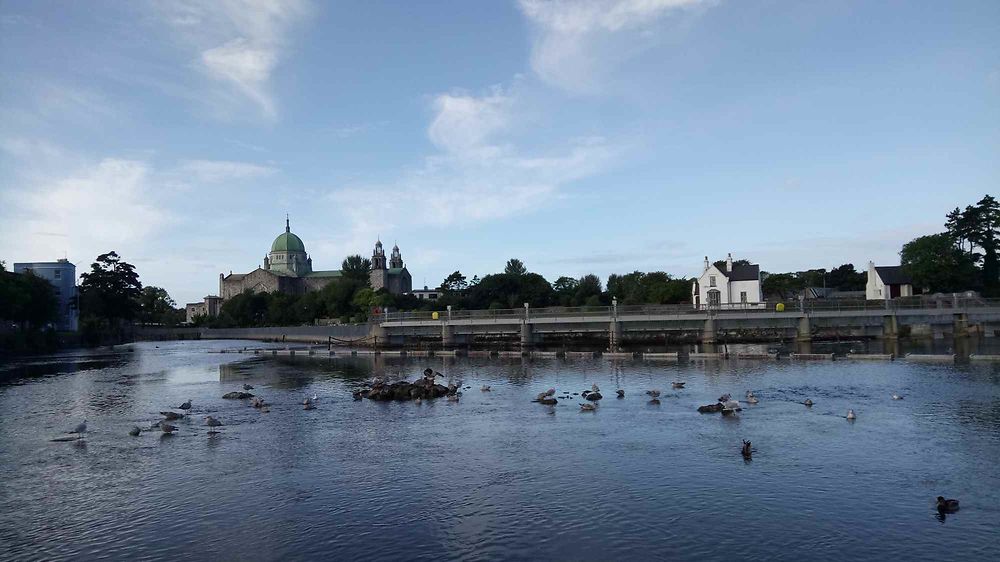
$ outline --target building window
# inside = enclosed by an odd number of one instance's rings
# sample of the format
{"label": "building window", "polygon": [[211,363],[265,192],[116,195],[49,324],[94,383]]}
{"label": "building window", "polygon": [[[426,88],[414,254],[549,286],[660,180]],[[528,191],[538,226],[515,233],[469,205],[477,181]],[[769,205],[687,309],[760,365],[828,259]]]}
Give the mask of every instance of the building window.
{"label": "building window", "polygon": [[708,293],[708,306],[719,306],[721,303],[721,295],[720,291],[716,290],[709,290]]}
{"label": "building window", "polygon": [[747,303],[747,294],[745,291],[741,291],[740,295],[741,303]]}
{"label": "building window", "polygon": [[428,295],[430,299],[435,300],[436,300],[438,295],[433,293]]}
{"label": "building window", "polygon": [[54,270],[54,277],[56,280],[60,280],[61,278],[61,270],[57,270]]}
{"label": "building window", "polygon": [[716,276],[712,275],[714,276],[710,276],[710,287],[714,287],[717,286],[716,283]]}

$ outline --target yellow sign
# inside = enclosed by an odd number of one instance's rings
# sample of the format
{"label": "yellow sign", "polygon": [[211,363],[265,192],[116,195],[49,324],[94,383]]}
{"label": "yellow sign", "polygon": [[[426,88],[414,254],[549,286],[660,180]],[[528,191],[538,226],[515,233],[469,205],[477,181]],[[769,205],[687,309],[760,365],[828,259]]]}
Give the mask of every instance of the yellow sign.
{"label": "yellow sign", "polygon": [[782,303],[778,303],[777,305],[776,303],[775,310],[778,312],[783,312],[785,308],[785,305]]}
{"label": "yellow sign", "polygon": [[439,318],[439,314],[437,311],[433,311],[435,312],[432,312],[432,319],[434,320],[438,320]]}

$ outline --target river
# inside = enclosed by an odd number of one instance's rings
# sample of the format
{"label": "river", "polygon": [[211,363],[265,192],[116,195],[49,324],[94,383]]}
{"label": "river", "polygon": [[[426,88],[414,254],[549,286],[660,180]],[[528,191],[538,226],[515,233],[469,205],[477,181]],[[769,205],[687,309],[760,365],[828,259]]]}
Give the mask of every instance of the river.
{"label": "river", "polygon": [[[260,343],[196,341],[136,344],[116,351],[76,352],[0,364],[0,558],[7,560],[129,559],[262,560],[627,560],[736,558],[754,560],[991,559],[1000,547],[1000,364],[869,362],[730,361],[692,364],[610,359],[342,358],[277,358],[218,353],[221,349]],[[415,379],[426,365],[469,387],[459,401],[381,402],[351,400],[351,392],[372,376]],[[597,383],[605,396],[595,412],[580,412],[578,395],[553,407],[530,402],[537,393],[554,386],[558,396],[587,389]],[[153,430],[129,437],[132,426],[147,428],[164,412],[190,399],[194,408],[172,437]],[[741,399],[749,389],[761,400],[732,418],[695,412],[727,392]],[[268,413],[221,396],[247,383],[271,405]],[[933,507],[938,494],[961,499],[961,511],[942,518]],[[86,418],[89,432],[80,441],[51,442]],[[756,451],[749,462],[740,455],[741,440],[751,440]],[[203,422],[209,414],[225,423],[213,436]],[[660,405],[649,405],[646,389],[663,389]],[[304,411],[301,400],[316,393],[317,409]],[[670,388],[674,380],[687,381],[683,391]],[[858,413],[855,421],[844,419],[848,408]]]}

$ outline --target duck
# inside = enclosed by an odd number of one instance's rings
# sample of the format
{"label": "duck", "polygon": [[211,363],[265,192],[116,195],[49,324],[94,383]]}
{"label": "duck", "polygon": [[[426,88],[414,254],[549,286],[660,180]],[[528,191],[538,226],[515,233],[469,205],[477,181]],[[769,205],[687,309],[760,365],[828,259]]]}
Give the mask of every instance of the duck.
{"label": "duck", "polygon": [[165,420],[170,421],[178,420],[184,417],[184,415],[170,411],[161,411],[160,414],[164,416]]}
{"label": "duck", "polygon": [[959,510],[959,500],[955,499],[947,499],[942,496],[938,496],[936,506],[937,510],[942,513],[952,513]]}
{"label": "duck", "polygon": [[809,407],[813,406],[813,402],[812,400],[807,398],[803,403],[805,406]]}
{"label": "duck", "polygon": [[856,419],[856,415],[853,409],[849,409],[846,415],[846,419],[849,420],[854,420]]}
{"label": "duck", "polygon": [[753,397],[755,396],[752,390],[747,390],[746,393],[746,397],[749,398]]}
{"label": "duck", "polygon": [[661,392],[660,390],[656,389],[652,390],[650,390],[646,391],[646,394],[654,398],[658,398],[660,396]]}
{"label": "duck", "polygon": [[137,426],[135,426],[129,431],[129,435],[134,437],[140,435],[142,429]]}
{"label": "duck", "polygon": [[178,408],[184,410],[188,410],[192,408],[192,401],[193,400],[189,399],[187,401],[181,404]]}
{"label": "duck", "polygon": [[544,405],[558,405],[558,400],[554,397],[548,396],[544,396],[537,401]]}
{"label": "duck", "polygon": [[490,385],[484,385],[481,387],[481,391],[484,392],[490,392],[491,390],[491,389]]}
{"label": "duck", "polygon": [[619,389],[615,391],[618,398],[624,398],[625,396],[625,392],[623,389]]}
{"label": "duck", "polygon": [[747,459],[750,459],[752,455],[752,447],[751,442],[746,440],[742,440],[743,446],[742,444],[741,452],[742,456]]}
{"label": "duck", "polygon": [[586,411],[591,412],[596,410],[597,409],[597,405],[596,404],[588,403],[581,403],[580,406],[581,411]]}
{"label": "duck", "polygon": [[205,424],[210,427],[218,427],[223,425],[222,422],[212,416],[207,416]]}
{"label": "duck", "polygon": [[254,390],[254,386],[249,384],[244,383],[242,386],[244,391]]}
{"label": "duck", "polygon": [[752,395],[747,397],[747,403],[752,404],[757,404],[759,403],[759,399],[758,399],[754,396]]}
{"label": "duck", "polygon": [[686,383],[687,382],[680,381],[676,381],[672,383],[672,388],[677,389],[683,389]]}
{"label": "duck", "polygon": [[590,392],[586,394],[585,399],[591,401],[597,401],[602,399],[603,397],[601,393],[596,391],[592,392]]}
{"label": "duck", "polygon": [[891,398],[893,399],[891,400],[903,400],[904,398],[903,396],[896,394],[892,394]]}

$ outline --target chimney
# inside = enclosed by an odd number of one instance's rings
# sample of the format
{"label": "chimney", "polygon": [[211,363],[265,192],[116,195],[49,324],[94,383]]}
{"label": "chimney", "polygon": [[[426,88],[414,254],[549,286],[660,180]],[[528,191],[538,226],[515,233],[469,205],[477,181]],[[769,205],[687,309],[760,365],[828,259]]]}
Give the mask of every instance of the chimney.
{"label": "chimney", "polygon": [[727,272],[732,272],[733,268],[733,260],[730,252],[727,256],[726,264]]}
{"label": "chimney", "polygon": [[708,270],[710,266],[710,264],[707,256],[705,256],[704,259],[704,265],[703,272]]}

